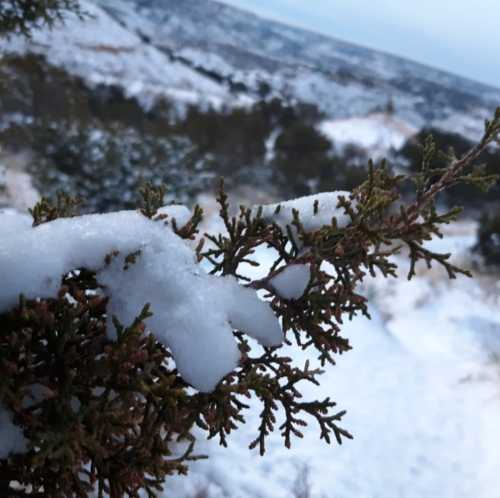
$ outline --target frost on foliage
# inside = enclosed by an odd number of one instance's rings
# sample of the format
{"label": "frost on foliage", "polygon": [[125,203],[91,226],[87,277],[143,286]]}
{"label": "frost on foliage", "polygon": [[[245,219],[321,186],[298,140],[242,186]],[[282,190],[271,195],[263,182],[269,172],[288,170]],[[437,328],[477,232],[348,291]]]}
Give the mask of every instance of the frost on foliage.
{"label": "frost on foliage", "polygon": [[310,266],[307,264],[290,264],[270,280],[270,284],[279,296],[285,299],[298,299],[302,297],[306,289],[310,279]]}
{"label": "frost on foliage", "polygon": [[[146,324],[158,340],[169,346],[181,376],[200,391],[211,391],[220,380],[238,365],[239,351],[232,333],[233,328],[240,329],[267,346],[281,345],[283,335],[278,322],[267,303],[260,301],[254,291],[240,286],[234,277],[219,277],[207,275],[196,262],[193,250],[162,221],[153,221],[134,211],[123,211],[115,213],[60,219],[34,227],[27,225],[25,216],[0,213],[0,272],[2,279],[0,290],[0,313],[16,305],[21,293],[27,298],[56,298],[62,277],[71,270],[84,267],[97,272],[97,277],[109,298],[108,317],[115,315],[124,326],[131,323],[146,303],[150,303],[153,316],[146,320]],[[160,211],[170,218],[176,218],[179,227],[186,221],[186,209],[178,206],[170,206]],[[141,254],[124,270],[126,256],[137,251]],[[116,251],[120,252],[107,266],[104,262],[105,256]],[[109,317],[108,334],[112,336],[116,333]]]}
{"label": "frost on foliage", "polygon": [[349,199],[351,193],[347,191],[337,191],[314,194],[283,202],[272,204],[262,206],[262,216],[266,219],[272,220],[285,231],[287,225],[291,225],[294,219],[293,212],[296,209],[299,213],[301,222],[306,232],[312,232],[332,223],[332,218],[335,218],[339,227],[345,227],[351,222],[350,217],[346,214],[344,209],[338,206],[339,198],[342,197]]}
{"label": "frost on foliage", "polygon": [[27,445],[21,428],[15,425],[14,424],[9,413],[4,408],[0,406],[0,459],[7,458],[10,454],[17,453],[22,453],[26,451]]}

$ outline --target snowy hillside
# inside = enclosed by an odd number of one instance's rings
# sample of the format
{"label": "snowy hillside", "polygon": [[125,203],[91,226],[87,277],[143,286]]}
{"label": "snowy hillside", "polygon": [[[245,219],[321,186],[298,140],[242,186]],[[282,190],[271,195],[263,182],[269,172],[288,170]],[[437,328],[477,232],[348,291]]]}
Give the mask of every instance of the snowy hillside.
{"label": "snowy hillside", "polygon": [[214,1],[198,0],[167,0],[160,2],[152,0],[96,0],[110,13],[154,45],[173,55],[179,60],[220,80],[228,79],[240,89],[255,94],[269,93],[318,105],[322,111],[333,117],[342,118],[365,114],[383,106],[392,98],[398,114],[415,126],[461,119],[469,115],[480,124],[486,112],[500,102],[500,91],[493,88],[400,58],[267,20],[246,12]]}
{"label": "snowy hillside", "polygon": [[104,84],[113,84],[122,86],[130,96],[137,96],[147,106],[153,97],[166,96],[181,102],[210,103],[217,106],[230,97],[226,89],[181,63],[170,60],[164,52],[144,42],[134,31],[122,26],[102,9],[88,1],[82,1],[82,7],[90,17],[82,20],[71,14],[67,15],[64,25],[52,30],[35,31],[31,40],[14,38],[0,41],[0,50],[5,53],[14,53],[21,54],[29,52],[44,55],[52,65],[63,67],[71,73],[84,78],[89,85]]}
{"label": "snowy hillside", "polygon": [[46,55],[48,61],[84,78],[88,84],[117,84],[123,87],[128,95],[135,95],[148,107],[156,97],[164,96],[176,102],[234,106],[273,96],[316,105],[329,119],[344,119],[378,112],[391,102],[398,118],[412,127],[435,125],[471,136],[476,135],[484,119],[500,101],[500,90],[406,60],[306,31],[263,19],[247,12],[210,0],[164,0],[83,0],[82,5],[90,16],[83,22],[71,16],[66,19],[66,25],[49,32],[36,32],[31,41],[15,39],[1,41],[0,52],[31,53]]}

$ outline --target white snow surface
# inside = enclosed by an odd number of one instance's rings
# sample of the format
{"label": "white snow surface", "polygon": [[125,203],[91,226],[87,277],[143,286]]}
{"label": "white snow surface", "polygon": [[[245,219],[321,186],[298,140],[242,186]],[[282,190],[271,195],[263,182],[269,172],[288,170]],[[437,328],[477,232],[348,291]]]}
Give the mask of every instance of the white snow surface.
{"label": "white snow surface", "polygon": [[281,298],[290,300],[291,299],[300,299],[303,295],[306,289],[310,279],[310,265],[306,264],[289,264],[269,281],[270,284]]}
{"label": "white snow surface", "polygon": [[[56,297],[60,286],[61,277],[73,269],[84,267],[96,271],[99,282],[105,286],[105,292],[110,298],[108,308],[108,335],[115,334],[111,321],[113,314],[123,325],[130,325],[146,303],[150,303],[153,314],[145,323],[156,337],[171,349],[177,368],[184,379],[200,391],[211,391],[222,378],[238,365],[239,351],[232,333],[233,327],[242,330],[265,346],[276,346],[282,343],[283,336],[280,326],[269,305],[258,298],[255,291],[240,286],[233,277],[217,277],[206,274],[196,262],[192,248],[161,221],[152,221],[136,211],[123,211],[115,213],[60,219],[34,227],[28,224],[29,217],[8,212],[0,213],[0,312],[13,307],[21,294],[28,298],[43,298]],[[186,219],[186,209],[178,206],[167,206],[161,210],[167,216]],[[124,260],[126,255],[141,250],[135,263],[124,271]],[[121,253],[105,266],[104,257],[114,251]]]}
{"label": "white snow surface", "polygon": [[[498,472],[498,449],[500,445],[500,429],[497,422],[500,408],[500,367],[490,363],[489,357],[493,352],[500,353],[500,284],[492,277],[478,275],[475,279],[459,278],[450,282],[442,271],[420,272],[416,279],[406,282],[404,267],[398,280],[379,277],[367,283],[364,293],[370,298],[372,321],[359,317],[343,325],[343,334],[350,339],[353,350],[337,358],[337,365],[326,369],[319,388],[305,383],[300,386],[305,401],[329,396],[337,401],[339,409],[347,409],[342,425],[354,434],[354,440],[330,446],[319,440],[319,430],[312,419],[304,431],[304,439],[294,439],[290,451],[285,448],[277,430],[269,437],[266,454],[262,457],[247,447],[257,434],[262,406],[254,400],[245,416],[246,422],[228,440],[228,448],[220,447],[215,440],[204,441],[202,432],[197,452],[209,455],[209,459],[192,463],[188,476],[171,478],[164,495],[189,498],[202,491],[210,498],[229,496],[233,498],[287,498],[294,496],[300,467],[309,467],[310,498],[495,498],[500,496],[500,476]],[[474,238],[473,232],[449,235],[439,242],[440,250],[452,249],[462,259]],[[309,355],[295,347],[285,350],[295,363],[303,365]],[[261,247],[256,258],[266,267],[272,264],[274,255]],[[258,279],[263,269],[248,266],[247,277],[259,270]],[[281,425],[284,416],[280,412],[276,425]]]}
{"label": "white snow surface", "polygon": [[10,414],[4,407],[0,406],[0,459],[7,458],[10,454],[17,453],[23,453],[27,447],[26,441],[20,427],[14,425]]}
{"label": "white snow surface", "polygon": [[366,116],[334,120],[326,120],[319,124],[320,131],[336,145],[342,148],[349,144],[353,144],[362,148],[371,154],[375,159],[379,159],[392,149],[398,150],[403,146],[407,139],[416,134],[418,130],[408,123],[394,116],[388,115],[384,113],[374,113]]}
{"label": "white snow surface", "polygon": [[[350,192],[346,191],[337,191],[333,192],[325,192],[302,197],[287,201],[265,205],[261,206],[263,219],[268,219],[273,221],[284,230],[293,223],[293,214],[294,210],[298,210],[301,223],[306,231],[311,232],[321,229],[324,225],[331,225],[333,217],[336,219],[337,225],[340,228],[347,226],[351,221],[350,217],[346,214],[344,209],[338,206],[340,196],[350,199]],[[315,214],[315,202],[317,202],[317,211]],[[255,213],[259,206],[254,207]]]}
{"label": "white snow surface", "polygon": [[18,233],[26,231],[32,226],[33,220],[31,216],[22,213],[12,208],[8,208],[0,210],[0,235],[1,239],[6,239],[7,237],[14,236]]}

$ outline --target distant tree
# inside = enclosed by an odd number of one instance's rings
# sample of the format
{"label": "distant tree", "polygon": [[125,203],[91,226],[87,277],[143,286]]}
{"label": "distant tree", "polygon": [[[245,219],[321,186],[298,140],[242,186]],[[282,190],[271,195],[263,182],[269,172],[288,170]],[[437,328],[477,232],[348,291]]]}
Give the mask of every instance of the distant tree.
{"label": "distant tree", "polygon": [[494,265],[500,268],[500,206],[498,206],[490,212],[485,213],[481,218],[479,224],[475,249],[484,259],[485,265]]}
{"label": "distant tree", "polygon": [[320,132],[314,124],[301,119],[301,114],[297,119],[283,130],[276,140],[274,165],[277,175],[277,181],[283,186],[282,191],[290,191],[297,195],[304,195],[320,190],[351,190],[367,179],[366,156],[360,149],[350,145],[338,150],[334,149],[334,144]]}
{"label": "distant tree", "polygon": [[263,163],[266,150],[266,141],[271,133],[277,119],[268,109],[269,105],[261,102],[247,108],[231,108],[227,110],[210,109],[202,110],[194,106],[190,107],[184,119],[180,120],[174,127],[174,131],[187,136],[199,149],[200,155],[213,155],[215,166],[220,174],[229,175],[235,171],[234,158],[238,156],[238,167],[250,166]]}
{"label": "distant tree", "polygon": [[297,161],[302,162],[309,160],[312,162],[315,158],[322,157],[330,151],[332,145],[328,139],[313,126],[312,126],[299,121],[294,123],[282,132],[277,139],[276,144],[276,152],[279,158],[287,162]]}
{"label": "distant tree", "polygon": [[80,5],[79,0],[2,0],[0,3],[0,35],[6,35],[19,34],[30,37],[33,30],[45,26],[53,26],[57,21],[61,21],[66,13],[71,11],[81,16],[83,15]]}
{"label": "distant tree", "polygon": [[[33,124],[28,128],[31,134],[33,159],[28,167],[36,187],[52,198],[62,188],[72,196],[85,199],[83,210],[93,212],[106,212],[136,206],[136,193],[141,185],[148,181],[168,184],[177,198],[191,196],[207,187],[203,172],[192,144],[184,138],[171,134],[164,136],[143,132],[139,129],[123,125],[119,122],[107,124],[95,119],[85,123],[63,120],[46,125]],[[194,175],[194,161],[198,166]]]}
{"label": "distant tree", "polygon": [[389,97],[385,106],[385,111],[384,109],[385,114],[390,115],[388,116],[394,115],[396,108],[395,110],[395,105],[394,101],[392,97]]}
{"label": "distant tree", "polygon": [[272,89],[270,85],[265,81],[259,81],[258,86],[258,91],[257,89],[258,94],[261,99],[265,99],[270,94]]}
{"label": "distant tree", "polygon": [[327,166],[332,145],[330,141],[313,126],[298,119],[280,133],[275,144],[275,165],[278,171],[295,194],[307,194],[311,192],[308,185],[311,180],[318,179]]}
{"label": "distant tree", "polygon": [[352,190],[368,179],[368,169],[365,164],[359,164],[353,161],[351,162],[348,157],[343,154],[339,154],[332,157],[322,163],[322,170],[320,175],[317,189],[321,191],[340,190]]}

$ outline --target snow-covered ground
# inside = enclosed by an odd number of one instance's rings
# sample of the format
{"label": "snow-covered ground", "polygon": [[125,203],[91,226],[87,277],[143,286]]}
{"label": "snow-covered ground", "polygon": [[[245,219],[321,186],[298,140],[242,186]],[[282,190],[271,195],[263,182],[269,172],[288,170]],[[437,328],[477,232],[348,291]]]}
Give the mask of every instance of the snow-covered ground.
{"label": "snow-covered ground", "polygon": [[146,107],[157,97],[164,96],[181,103],[203,103],[219,106],[231,96],[225,88],[183,64],[170,60],[167,54],[145,42],[135,33],[125,28],[107,14],[102,8],[87,0],[81,0],[82,9],[88,15],[83,21],[72,14],[67,15],[63,24],[58,24],[53,30],[45,29],[35,31],[31,39],[16,37],[0,40],[0,54],[14,53],[18,54],[33,53],[45,56],[50,63],[66,68],[70,73],[82,77],[89,85],[106,84],[115,84],[123,87],[128,95],[137,97]]}
{"label": "snow-covered ground", "polygon": [[394,116],[383,113],[373,113],[366,116],[346,119],[328,120],[323,121],[319,126],[320,131],[338,147],[341,148],[347,145],[352,144],[359,146],[368,152],[370,156],[376,159],[380,158],[385,155],[392,149],[398,150],[403,146],[407,139],[416,134],[418,130],[408,123]]}
{"label": "snow-covered ground", "polygon": [[[490,362],[492,352],[500,352],[500,286],[494,276],[477,276],[474,280],[463,277],[449,282],[441,271],[434,269],[429,272],[423,271],[411,282],[406,282],[404,270],[399,280],[378,278],[367,283],[365,291],[370,298],[372,321],[360,317],[344,325],[344,331],[355,349],[338,358],[337,366],[327,368],[320,388],[303,385],[305,398],[332,396],[347,413],[343,425],[354,434],[354,440],[345,442],[341,447],[324,445],[314,424],[306,428],[304,439],[295,441],[291,450],[285,449],[277,432],[271,436],[265,457],[247,449],[248,444],[255,436],[260,406],[253,405],[247,416],[247,423],[234,433],[227,448],[218,447],[216,441],[200,442],[198,451],[209,455],[210,459],[192,463],[189,477],[171,478],[169,491],[164,496],[193,497],[202,489],[211,497],[252,498],[281,498],[296,496],[297,479],[306,464],[308,469],[312,498],[495,498],[500,496],[500,477],[498,473],[500,430],[497,423],[500,406],[500,366]],[[467,260],[466,249],[474,243],[473,224],[462,224],[444,240],[436,243],[436,248],[453,250],[459,260]],[[290,349],[290,353],[298,363],[305,359],[304,353]],[[263,252],[259,258],[265,262],[270,256]]]}
{"label": "snow-covered ground", "polygon": [[36,30],[31,40],[15,37],[0,39],[0,57],[9,53],[33,53],[46,57],[50,63],[84,79],[88,85],[111,84],[121,86],[127,95],[136,97],[147,108],[160,96],[174,103],[179,114],[190,104],[225,108],[251,105],[264,93],[268,98],[279,97],[291,102],[301,102],[315,105],[330,119],[344,119],[363,116],[385,106],[391,99],[398,117],[414,126],[434,125],[475,138],[498,101],[500,93],[496,89],[402,59],[298,29],[278,24],[216,2],[164,0],[160,2],[121,0],[81,0],[82,10],[89,14],[83,21],[70,14],[52,31],[46,29]]}

